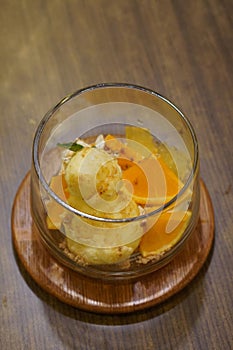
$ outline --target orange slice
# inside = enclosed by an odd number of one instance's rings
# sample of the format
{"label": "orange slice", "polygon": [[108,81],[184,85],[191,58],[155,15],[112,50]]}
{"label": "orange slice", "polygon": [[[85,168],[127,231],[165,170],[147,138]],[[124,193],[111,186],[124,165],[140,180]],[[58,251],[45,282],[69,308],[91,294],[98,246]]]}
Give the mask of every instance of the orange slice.
{"label": "orange slice", "polygon": [[134,165],[135,163],[127,158],[122,157],[118,157],[117,159],[118,163],[122,170],[123,171],[127,170],[128,169]]}
{"label": "orange slice", "polygon": [[[169,212],[164,213],[160,216],[156,222],[144,235],[141,240],[139,249],[143,257],[146,257],[159,254],[169,249],[176,244],[184,232],[187,226],[191,216],[191,211],[187,211],[186,213],[182,212]],[[169,226],[174,228],[170,232]]]}
{"label": "orange slice", "polygon": [[126,134],[126,138],[134,141],[134,143],[132,143],[132,147],[136,147],[137,150],[137,143],[139,146],[142,145],[148,149],[148,151],[149,151],[155,154],[157,151],[157,149],[154,138],[150,131],[148,129],[140,127],[132,126],[126,126],[125,129]]}
{"label": "orange slice", "polygon": [[179,191],[183,185],[176,175],[170,169],[161,158],[157,158],[151,155],[150,157],[146,158],[139,162],[134,164],[123,171],[123,179],[128,181],[132,184],[133,188],[133,199],[139,204],[143,205],[148,204],[161,205],[173,198]]}

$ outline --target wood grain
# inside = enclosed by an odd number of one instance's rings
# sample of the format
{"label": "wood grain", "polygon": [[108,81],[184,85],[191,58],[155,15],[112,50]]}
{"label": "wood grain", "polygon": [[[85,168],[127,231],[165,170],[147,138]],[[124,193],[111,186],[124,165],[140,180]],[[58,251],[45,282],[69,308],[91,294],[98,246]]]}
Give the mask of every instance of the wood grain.
{"label": "wood grain", "polygon": [[[233,5],[232,0],[163,0],[70,0],[32,1],[2,0],[0,15],[0,110],[0,196],[1,200],[0,253],[0,348],[4,350],[13,349],[76,349],[80,350],[93,349],[147,349],[188,349],[232,349],[233,320],[232,277],[233,255],[232,217],[233,189],[232,179],[233,169],[233,120],[232,116],[233,82],[232,61],[233,23],[232,19]],[[128,315],[99,315],[82,311],[62,303],[42,290],[23,269],[12,248],[10,216],[15,194],[23,178],[30,168],[32,140],[37,125],[49,108],[66,95],[80,88],[104,81],[111,81],[135,83],[155,90],[169,98],[183,110],[194,126],[200,144],[201,175],[210,193],[215,211],[215,241],[214,248],[199,274],[185,289],[165,302],[155,307]]]}
{"label": "wood grain", "polygon": [[42,244],[38,230],[32,220],[30,213],[30,173],[28,173],[20,186],[15,199],[12,214],[12,224],[13,242],[18,255],[21,262],[27,271],[38,284],[49,293],[64,302],[78,308],[93,312],[106,313],[123,313],[132,312],[151,307],[160,303],[175,294],[187,285],[196,275],[206,261],[212,245],[214,237],[214,217],[212,205],[208,192],[203,182],[201,182],[201,193],[200,216],[199,223],[195,231],[189,239],[182,251],[169,264],[157,271],[131,281],[106,281],[95,278],[89,278],[76,272],[72,271],[64,266],[51,256],[51,253]]}

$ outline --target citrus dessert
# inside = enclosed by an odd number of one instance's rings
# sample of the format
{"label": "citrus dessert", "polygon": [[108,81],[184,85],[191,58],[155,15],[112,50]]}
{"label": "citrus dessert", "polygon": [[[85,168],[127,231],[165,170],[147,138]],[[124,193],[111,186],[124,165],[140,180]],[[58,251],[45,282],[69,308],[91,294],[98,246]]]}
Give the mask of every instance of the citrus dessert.
{"label": "citrus dessert", "polygon": [[159,141],[146,129],[130,125],[125,127],[125,135],[101,134],[91,138],[80,138],[68,143],[57,145],[63,149],[59,172],[51,178],[50,185],[51,190],[64,202],[77,211],[80,215],[66,212],[63,207],[50,201],[46,203],[47,215],[46,219],[48,230],[59,230],[64,232],[64,238],[59,247],[72,259],[84,265],[121,264],[129,265],[132,257],[135,257],[137,264],[145,264],[152,260],[156,260],[169,250],[180,240],[188,225],[192,214],[191,210],[192,190],[185,191],[185,195],[179,195],[190,172],[191,166],[185,156],[175,149],[171,150],[166,144]]}

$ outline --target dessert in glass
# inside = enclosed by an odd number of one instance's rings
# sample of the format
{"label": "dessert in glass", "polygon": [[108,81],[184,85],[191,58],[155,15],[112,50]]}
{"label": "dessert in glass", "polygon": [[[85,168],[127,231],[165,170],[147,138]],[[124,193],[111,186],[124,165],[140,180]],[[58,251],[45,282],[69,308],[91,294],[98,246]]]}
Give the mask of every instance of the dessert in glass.
{"label": "dessert in glass", "polygon": [[181,111],[168,100],[154,91],[135,85],[115,83],[116,84],[100,84],[80,90],[62,100],[45,115],[37,129],[33,146],[33,157],[31,175],[31,200],[32,216],[42,241],[57,260],[68,267],[87,276],[108,279],[126,279],[138,277],[155,271],[171,261],[180,251],[196,227],[199,216],[199,165],[197,140],[191,124]]}

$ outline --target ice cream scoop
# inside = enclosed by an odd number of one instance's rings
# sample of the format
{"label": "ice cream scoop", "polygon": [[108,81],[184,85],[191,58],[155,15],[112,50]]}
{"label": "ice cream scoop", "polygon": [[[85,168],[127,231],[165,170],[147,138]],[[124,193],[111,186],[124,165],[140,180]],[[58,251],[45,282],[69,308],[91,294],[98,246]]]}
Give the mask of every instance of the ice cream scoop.
{"label": "ice cream scoop", "polygon": [[[121,219],[132,217],[137,217],[139,214],[139,208],[124,189],[124,184],[121,183],[122,177],[122,171],[116,159],[105,151],[106,150],[90,147],[84,147],[81,151],[77,152],[71,159],[65,169],[65,178],[69,192],[68,203],[77,209],[88,214],[104,218]],[[70,251],[83,259],[86,263],[95,264],[108,264],[120,261],[130,256],[137,247],[143,232],[141,225],[137,221],[130,223],[120,223],[104,222],[85,218],[75,215],[71,215],[64,220],[64,226],[67,239],[67,245]]]}

